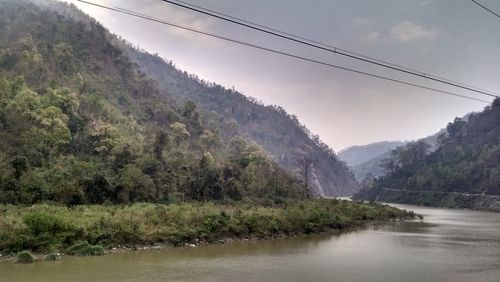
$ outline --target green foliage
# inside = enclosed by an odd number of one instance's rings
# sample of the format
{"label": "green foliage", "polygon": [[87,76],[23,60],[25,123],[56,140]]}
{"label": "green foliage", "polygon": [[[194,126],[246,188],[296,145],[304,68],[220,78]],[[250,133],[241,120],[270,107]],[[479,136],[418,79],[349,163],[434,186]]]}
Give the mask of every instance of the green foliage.
{"label": "green foliage", "polygon": [[29,214],[23,217],[23,221],[28,227],[34,235],[39,235],[45,233],[52,235],[71,229],[70,227],[59,218],[52,215],[47,214],[43,213],[32,213],[34,214]]}
{"label": "green foliage", "polygon": [[64,220],[60,217],[48,214],[44,212],[34,212],[26,214],[22,217],[22,221],[27,227],[27,231],[21,238],[23,242],[19,242],[16,238],[13,242],[10,240],[10,248],[14,250],[19,247],[28,247],[32,250],[37,251],[44,251],[56,249],[73,240],[81,234],[82,230],[76,227]]}
{"label": "green foliage", "polygon": [[60,260],[60,254],[58,253],[49,253],[48,255],[44,256],[44,260],[47,261],[56,261]]}
{"label": "green foliage", "polygon": [[92,245],[87,242],[87,241],[83,241],[70,246],[66,251],[67,255],[87,256],[95,256],[104,255],[104,249],[102,246],[98,245]]}
{"label": "green foliage", "polygon": [[34,258],[32,254],[28,251],[22,251],[18,253],[16,257],[16,262],[19,263],[27,264],[32,263],[34,262]]}
{"label": "green foliage", "polygon": [[[244,151],[233,153],[225,142],[223,130],[219,128],[219,115],[203,116],[195,101],[186,101],[180,106],[134,65],[116,37],[110,34],[98,23],[68,4],[53,1],[3,0],[0,16],[4,24],[0,28],[0,92],[0,203],[23,204],[54,202],[69,206],[89,204],[148,202],[203,201],[275,196],[302,198],[304,188],[293,176],[276,166],[261,149],[246,144]],[[52,241],[48,238],[39,248],[46,248]],[[51,232],[42,232],[33,236],[43,236]],[[21,243],[30,244],[31,237]]]}
{"label": "green foliage", "polygon": [[365,199],[431,205],[451,207],[489,208],[492,201],[488,201],[488,196],[500,196],[500,128],[498,124],[500,113],[499,99],[496,99],[491,106],[486,107],[483,112],[470,115],[467,121],[462,119],[457,119],[447,126],[447,132],[439,137],[439,145],[436,151],[428,152],[428,146],[422,141],[416,142],[392,152],[392,157],[384,162],[389,174],[374,181],[370,187],[366,187],[357,197]]}
{"label": "green foliage", "polygon": [[183,141],[189,137],[191,135],[187,129],[186,125],[182,123],[178,122],[176,122],[171,125],[171,127],[174,141],[177,147],[178,146],[181,144],[182,140]]}
{"label": "green foliage", "polygon": [[143,203],[124,206],[82,205],[69,208],[61,206],[35,205],[30,207],[16,206],[0,206],[0,252],[6,254],[23,250],[42,252],[53,252],[61,250],[70,255],[99,255],[104,253],[103,247],[145,245],[160,243],[171,245],[180,245],[191,242],[202,241],[210,242],[229,237],[264,237],[285,234],[299,234],[354,227],[370,221],[396,220],[412,214],[387,206],[373,203],[367,204],[336,200],[309,200],[301,201],[280,199],[277,203],[267,200],[248,200],[229,204],[201,203],[197,202],[165,205]]}

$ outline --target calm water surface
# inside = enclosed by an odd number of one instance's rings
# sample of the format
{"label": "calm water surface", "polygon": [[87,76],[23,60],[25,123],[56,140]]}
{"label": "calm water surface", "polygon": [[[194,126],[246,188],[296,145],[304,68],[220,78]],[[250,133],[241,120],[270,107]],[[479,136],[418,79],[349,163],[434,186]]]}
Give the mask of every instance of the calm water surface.
{"label": "calm water surface", "polygon": [[76,257],[64,257],[58,262],[43,262],[27,265],[0,263],[0,281],[210,281],[454,281],[500,281],[500,213],[492,213],[462,210],[450,210],[400,205],[424,215],[426,219],[388,225],[340,235],[305,236],[279,240],[240,242],[223,245],[215,245],[192,248],[181,248],[128,252],[88,258]]}

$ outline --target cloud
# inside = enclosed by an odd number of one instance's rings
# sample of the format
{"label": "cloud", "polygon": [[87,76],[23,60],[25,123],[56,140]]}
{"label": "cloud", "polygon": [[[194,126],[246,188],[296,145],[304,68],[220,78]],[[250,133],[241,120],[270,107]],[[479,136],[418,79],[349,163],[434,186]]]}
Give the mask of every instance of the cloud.
{"label": "cloud", "polygon": [[[129,16],[118,14],[105,9],[93,6],[74,0],[59,0],[62,1],[72,3],[102,23],[109,27],[120,24],[130,30],[134,30],[137,32],[162,34],[165,32],[194,44],[200,47],[200,43],[207,44],[218,47],[225,45],[221,41],[209,37],[173,27],[169,27],[151,22],[146,25],[143,20]],[[111,7],[127,9],[142,14],[150,16],[154,18],[204,32],[212,33],[215,28],[215,20],[211,18],[197,15],[155,0],[128,1],[116,0],[108,0],[104,1],[89,1]],[[124,18],[128,20],[123,24]]]}
{"label": "cloud", "polygon": [[[151,16],[189,28],[197,30],[204,32],[211,32],[214,27],[215,22],[212,18],[200,16],[188,12],[165,4],[166,3],[157,3],[152,5],[144,6],[143,10],[145,14],[151,15]],[[183,37],[187,39],[198,39],[201,37],[196,34],[182,30],[173,28],[172,33]]]}
{"label": "cloud", "polygon": [[433,3],[433,0],[425,0],[421,2],[420,5],[423,6],[427,6]]}
{"label": "cloud", "polygon": [[375,28],[375,24],[372,20],[365,18],[356,18],[351,21],[351,25],[356,31],[359,35],[359,40],[365,42],[374,42],[379,40],[383,38],[381,33],[376,31]]}
{"label": "cloud", "polygon": [[404,21],[392,27],[390,32],[392,38],[398,40],[402,42],[408,42],[419,39],[434,39],[438,33],[438,29],[427,29],[421,25],[410,21]]}
{"label": "cloud", "polygon": [[362,40],[370,42],[374,42],[379,40],[380,38],[381,40],[381,34],[379,32],[373,31],[363,35]]}
{"label": "cloud", "polygon": [[368,28],[372,26],[373,24],[374,23],[370,20],[366,18],[356,18],[352,20],[352,24],[354,27],[361,28]]}

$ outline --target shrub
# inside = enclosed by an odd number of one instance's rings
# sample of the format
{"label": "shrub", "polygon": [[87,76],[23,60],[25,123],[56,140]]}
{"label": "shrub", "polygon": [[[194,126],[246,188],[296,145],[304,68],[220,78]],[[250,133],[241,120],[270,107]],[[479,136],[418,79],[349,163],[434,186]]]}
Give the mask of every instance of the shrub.
{"label": "shrub", "polygon": [[26,215],[23,219],[23,221],[36,236],[43,233],[55,234],[62,231],[67,231],[71,227],[64,223],[63,220],[55,216],[43,213],[33,213]]}
{"label": "shrub", "polygon": [[43,252],[48,251],[52,251],[56,249],[61,248],[70,244],[76,240],[76,238],[81,238],[83,232],[83,228],[79,228],[63,220],[61,217],[52,215],[47,213],[29,213],[23,217],[23,222],[27,225],[30,232],[26,234],[28,239],[29,249]]}
{"label": "shrub", "polygon": [[51,253],[47,255],[44,258],[45,261],[56,261],[60,260],[60,254],[58,253]]}
{"label": "shrub", "polygon": [[87,242],[87,241],[83,241],[73,245],[66,250],[67,255],[89,256],[105,255],[104,254],[104,249],[102,246],[98,245],[92,245]]}
{"label": "shrub", "polygon": [[16,261],[18,263],[26,263],[24,264],[32,263],[34,262],[34,258],[32,254],[28,251],[22,251],[17,254]]}

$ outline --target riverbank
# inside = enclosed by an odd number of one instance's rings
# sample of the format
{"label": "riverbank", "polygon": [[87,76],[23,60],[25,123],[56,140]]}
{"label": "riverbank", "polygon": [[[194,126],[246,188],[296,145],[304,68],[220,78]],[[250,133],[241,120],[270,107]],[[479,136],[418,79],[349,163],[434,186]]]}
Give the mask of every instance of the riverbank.
{"label": "riverbank", "polygon": [[392,189],[372,188],[374,189],[362,190],[361,192],[354,196],[355,199],[362,200],[413,205],[444,208],[459,209],[466,209],[497,212],[500,212],[500,196],[496,195],[471,194],[454,192],[434,191],[422,191],[402,190]]}
{"label": "riverbank", "polygon": [[323,232],[329,230],[345,230],[373,222],[382,222],[398,220],[414,216],[413,212],[408,212],[376,203],[364,203],[326,199],[315,199],[300,201],[281,201],[277,203],[258,204],[254,202],[243,202],[227,204],[207,203],[187,203],[166,205],[143,203],[121,206],[86,205],[71,207],[49,205],[17,206],[0,206],[0,254],[4,257],[12,257],[22,251],[29,251],[39,255],[53,253],[84,255],[102,254],[101,249],[128,248],[134,249],[138,246],[175,246],[213,243],[231,239],[266,238]]}

